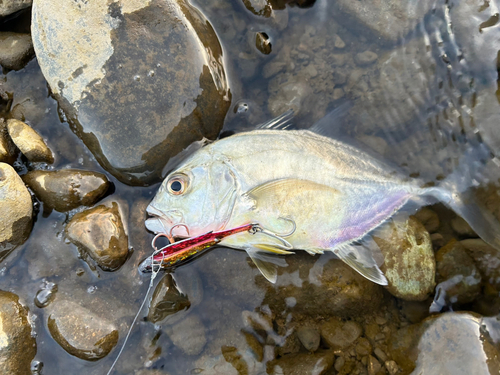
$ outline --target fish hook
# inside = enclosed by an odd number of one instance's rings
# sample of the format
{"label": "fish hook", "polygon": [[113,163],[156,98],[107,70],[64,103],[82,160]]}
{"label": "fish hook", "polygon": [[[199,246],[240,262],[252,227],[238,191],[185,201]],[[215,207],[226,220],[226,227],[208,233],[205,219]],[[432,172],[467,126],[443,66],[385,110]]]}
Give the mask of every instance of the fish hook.
{"label": "fish hook", "polygon": [[287,233],[282,234],[278,234],[270,231],[262,227],[258,224],[256,224],[248,231],[252,234],[261,233],[267,235],[276,239],[283,243],[283,244],[286,248],[291,249],[293,248],[293,245],[284,239],[284,237],[288,237],[292,235],[296,230],[296,224],[294,220],[288,218],[280,217],[279,218],[290,222],[294,225],[291,231]]}
{"label": "fish hook", "polygon": [[[172,226],[169,232],[170,237],[174,238],[172,232],[174,228],[179,227],[184,227],[186,230],[189,237],[190,235],[188,226],[184,223],[177,223]],[[172,243],[174,242],[173,240]]]}
{"label": "fish hook", "polygon": [[157,248],[155,244],[158,238],[163,237],[167,237],[170,243],[171,244],[175,242],[172,232],[176,227],[183,227],[186,229],[188,236],[190,235],[188,226],[187,225],[183,223],[179,223],[172,226],[168,233],[165,227],[161,221],[160,222],[165,231],[165,233],[158,233],[153,239],[151,244],[154,250],[153,256],[154,255],[155,255],[159,252],[164,249],[164,247],[159,249]]}

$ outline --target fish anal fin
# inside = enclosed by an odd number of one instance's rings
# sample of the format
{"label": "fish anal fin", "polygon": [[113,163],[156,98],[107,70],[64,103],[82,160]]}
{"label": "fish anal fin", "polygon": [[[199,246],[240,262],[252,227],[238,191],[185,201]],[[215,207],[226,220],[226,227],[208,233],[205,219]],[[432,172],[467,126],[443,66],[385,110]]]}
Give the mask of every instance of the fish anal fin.
{"label": "fish anal fin", "polygon": [[272,283],[276,283],[278,272],[278,267],[284,267],[289,266],[284,259],[280,257],[274,257],[270,255],[266,255],[257,249],[252,247],[246,250],[249,256],[252,260],[261,273],[268,281]]}

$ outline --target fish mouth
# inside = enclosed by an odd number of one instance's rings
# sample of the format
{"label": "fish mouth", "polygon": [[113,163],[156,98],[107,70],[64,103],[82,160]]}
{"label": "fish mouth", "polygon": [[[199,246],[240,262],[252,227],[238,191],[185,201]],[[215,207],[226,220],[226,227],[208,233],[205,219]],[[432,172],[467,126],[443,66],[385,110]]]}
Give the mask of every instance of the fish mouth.
{"label": "fish mouth", "polygon": [[[149,205],[146,210],[149,216],[145,223],[146,228],[150,231],[156,234],[165,234],[171,236],[175,238],[189,238],[189,231],[188,227],[184,223],[180,222],[172,217],[168,212],[166,213],[159,210],[153,206]],[[172,213],[176,213],[173,210]]]}

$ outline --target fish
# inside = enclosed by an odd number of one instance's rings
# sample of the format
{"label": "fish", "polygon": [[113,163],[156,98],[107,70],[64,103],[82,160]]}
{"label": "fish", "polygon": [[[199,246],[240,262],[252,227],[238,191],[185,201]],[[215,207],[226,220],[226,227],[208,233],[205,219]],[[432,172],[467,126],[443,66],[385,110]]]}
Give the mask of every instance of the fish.
{"label": "fish", "polygon": [[408,207],[417,207],[438,201],[445,204],[466,220],[481,238],[500,250],[500,225],[493,215],[476,203],[470,191],[471,183],[466,177],[473,168],[469,163],[470,155],[463,155],[463,165],[436,186],[427,186],[418,179],[409,178],[396,167],[382,160],[375,155],[347,142],[326,136],[323,132],[325,122],[308,130],[287,129],[286,114],[257,129],[232,135],[201,147],[167,175],[147,209],[149,217],[145,223],[147,229],[155,233],[169,233],[181,237],[197,237],[209,232],[217,232],[258,222],[262,230],[254,233],[247,231],[222,238],[218,245],[246,251],[264,277],[272,283],[276,282],[278,266],[284,264],[273,255],[289,255],[300,249],[314,255],[331,252],[366,278],[380,285],[388,285],[387,280],[380,268],[384,257],[371,237],[383,224]]}

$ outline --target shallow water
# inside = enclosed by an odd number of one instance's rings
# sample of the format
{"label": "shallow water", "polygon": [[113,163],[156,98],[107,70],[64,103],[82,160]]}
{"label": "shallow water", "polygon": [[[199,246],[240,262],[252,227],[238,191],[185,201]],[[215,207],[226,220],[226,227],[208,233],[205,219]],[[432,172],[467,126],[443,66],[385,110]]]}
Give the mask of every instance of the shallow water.
{"label": "shallow water", "polygon": [[[284,6],[268,18],[252,14],[242,2],[210,2],[200,0],[194,3],[211,22],[223,46],[232,101],[222,132],[236,132],[248,130],[291,107],[296,111],[295,127],[307,128],[344,102],[354,103],[349,112],[330,132],[366,147],[370,146],[387,160],[432,183],[450,172],[473,142],[465,141],[467,135],[474,139],[476,128],[494,153],[498,152],[500,136],[496,129],[500,113],[497,91],[497,54],[500,49],[500,31],[494,17],[495,3],[485,2],[483,11],[470,2],[436,2],[415,19],[389,20],[400,25],[388,31],[396,34],[389,38],[380,38],[353,16],[347,17],[333,4],[320,0],[310,7]],[[190,307],[155,325],[145,320],[147,308],[143,310],[115,370],[115,374],[129,374],[144,368],[157,369],[163,374],[266,374],[266,362],[290,354],[306,352],[293,337],[293,328],[308,324],[317,325],[332,317],[355,321],[363,327],[363,337],[370,339],[374,324],[385,337],[373,340],[385,351],[389,350],[391,334],[413,322],[406,310],[420,311],[429,301],[413,306],[392,296],[380,287],[361,282],[351,271],[342,269],[348,284],[322,279],[336,264],[331,254],[313,257],[303,253],[288,260],[289,267],[281,271],[276,285],[268,284],[242,251],[218,248],[175,270],[173,277],[191,302]],[[22,71],[5,73],[0,79],[6,91],[15,93],[11,109],[24,112],[26,119],[46,140],[57,157],[50,169],[77,168],[106,173],[115,186],[114,192],[103,200],[117,200],[128,215],[130,258],[117,272],[107,272],[92,268],[79,257],[76,247],[64,239],[64,228],[70,216],[56,212],[44,212],[42,203],[30,238],[1,264],[0,288],[18,294],[33,316],[37,340],[36,360],[43,362],[43,374],[105,374],[112,363],[148,287],[149,276],[137,273],[137,264],[151,252],[152,235],[144,229],[145,209],[159,186],[131,187],[123,184],[102,169],[93,156],[70,129],[48,89],[37,63],[34,59]],[[76,301],[118,325],[120,334],[119,344],[107,357],[96,362],[83,361],[66,353],[50,336],[46,323],[51,307],[38,308],[33,300],[45,281],[58,285],[56,298]],[[350,358],[351,370],[342,373],[366,373],[365,355],[350,350],[334,352],[338,358]],[[442,224],[440,231],[446,241],[454,236],[449,227],[453,214],[439,206],[437,210]],[[255,32],[264,32],[271,38],[271,53],[264,55],[255,46]],[[494,298],[484,292],[476,301],[487,300],[489,315],[498,315],[498,292]],[[478,303],[452,307],[485,314]],[[357,55],[366,51],[375,52],[376,60],[367,64]],[[344,305],[335,310],[327,303],[329,294]],[[405,374],[411,366],[393,358]],[[18,171],[22,174],[32,166],[18,163]],[[341,38],[345,46],[335,47],[335,35]],[[498,178],[498,173],[491,167],[488,178]],[[465,17],[470,9],[474,10],[474,17]],[[159,273],[155,285],[165,275]],[[326,374],[337,373],[331,368]]]}

